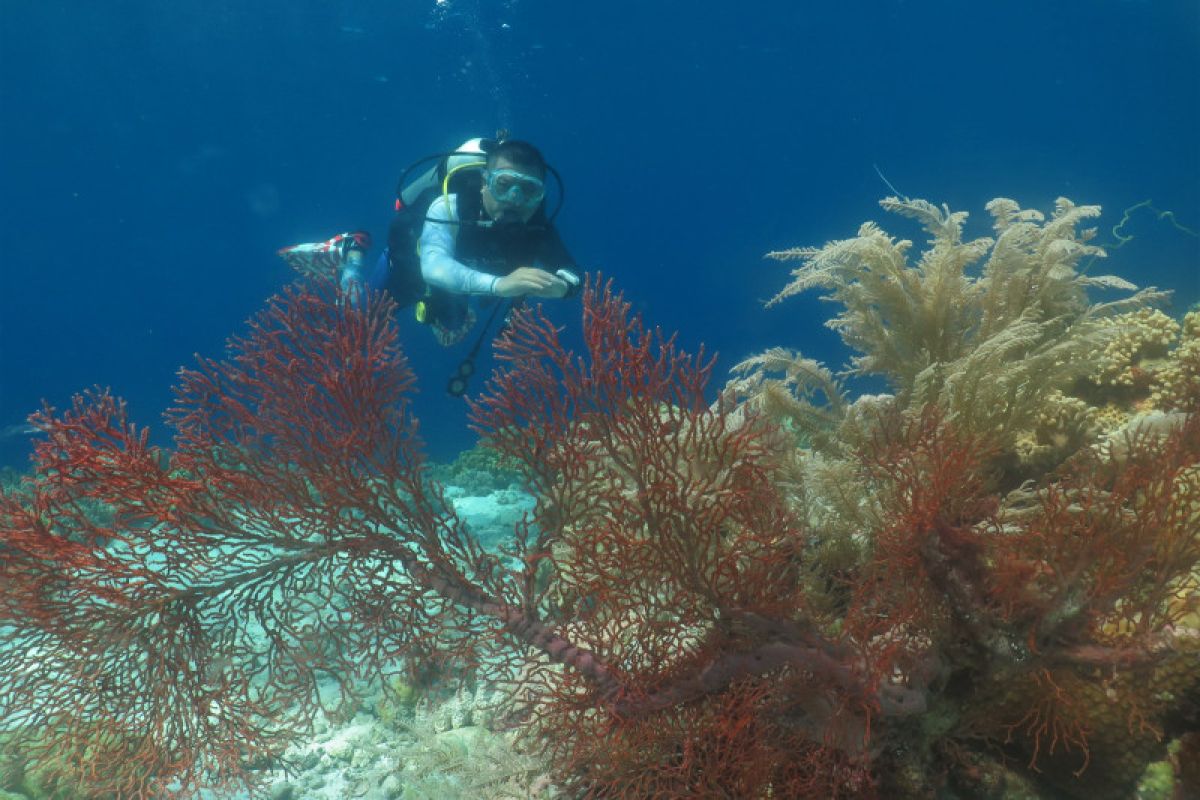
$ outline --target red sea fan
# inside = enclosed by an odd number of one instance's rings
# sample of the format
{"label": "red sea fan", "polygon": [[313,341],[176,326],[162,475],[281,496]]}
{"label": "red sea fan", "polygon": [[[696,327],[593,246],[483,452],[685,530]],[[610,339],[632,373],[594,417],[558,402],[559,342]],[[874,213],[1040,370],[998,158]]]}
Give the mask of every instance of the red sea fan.
{"label": "red sea fan", "polygon": [[226,358],[184,372],[169,420],[177,433],[173,450],[156,449],[107,392],[85,394],[61,417],[48,410],[35,420],[44,433],[32,477],[0,498],[0,721],[44,778],[75,796],[186,797],[204,786],[251,785],[322,708],[329,710],[386,667],[420,669],[419,661],[480,666],[492,679],[515,674],[528,728],[559,758],[560,781],[595,797],[758,796],[861,796],[871,789],[872,725],[923,708],[922,692],[899,685],[868,643],[831,629],[809,612],[802,589],[806,534],[772,484],[779,432],[754,414],[704,402],[712,362],[677,351],[673,340],[645,330],[620,297],[591,281],[584,295],[584,353],[575,356],[537,311],[519,314],[499,346],[505,364],[474,411],[485,440],[523,467],[539,502],[504,558],[481,549],[427,473],[407,399],[413,383],[383,301],[345,304],[330,284],[290,290],[252,321],[248,335],[232,341]]}

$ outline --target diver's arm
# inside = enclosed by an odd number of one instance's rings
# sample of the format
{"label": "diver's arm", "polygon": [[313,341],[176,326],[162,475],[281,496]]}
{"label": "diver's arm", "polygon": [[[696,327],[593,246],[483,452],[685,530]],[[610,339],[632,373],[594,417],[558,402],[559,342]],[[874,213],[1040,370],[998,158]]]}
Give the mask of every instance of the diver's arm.
{"label": "diver's arm", "polygon": [[457,223],[450,222],[457,217],[451,205],[456,205],[452,196],[449,204],[444,196],[436,199],[429,207],[421,234],[419,247],[422,277],[429,285],[459,294],[493,294],[498,278],[488,273],[472,269],[454,258]]}

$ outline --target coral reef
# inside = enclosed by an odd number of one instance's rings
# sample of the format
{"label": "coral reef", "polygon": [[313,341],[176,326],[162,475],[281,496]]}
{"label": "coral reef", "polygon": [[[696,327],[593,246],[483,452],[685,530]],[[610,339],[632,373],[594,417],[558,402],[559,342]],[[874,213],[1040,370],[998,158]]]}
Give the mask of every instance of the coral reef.
{"label": "coral reef", "polygon": [[[774,426],[709,408],[705,392],[712,364],[643,328],[620,297],[594,282],[583,293],[586,353],[581,359],[558,344],[558,329],[534,310],[515,319],[500,346],[504,364],[473,413],[491,447],[520,466],[539,500],[516,526],[506,552],[487,552],[465,527],[439,485],[430,481],[405,398],[412,384],[385,301],[345,304],[328,284],[290,290],[253,321],[248,336],[232,341],[229,357],[184,372],[170,420],[177,434],[172,451],[156,449],[107,391],[80,396],[66,413],[42,412],[35,470],[17,491],[0,496],[0,671],[13,678],[0,685],[0,719],[29,759],[84,796],[190,796],[205,788],[258,783],[318,715],[351,713],[362,683],[400,669],[414,687],[476,677],[511,687],[515,700],[507,723],[545,735],[544,748],[576,748],[559,760],[556,781],[580,792],[635,791],[643,782],[637,737],[661,731],[720,730],[730,713],[754,716],[757,702],[789,703],[771,675],[781,671],[799,687],[813,685],[819,718],[793,730],[783,724],[746,731],[767,774],[741,759],[740,745],[715,751],[691,769],[705,784],[788,789],[819,781],[781,757],[798,747],[810,752],[827,782],[838,768],[859,776],[862,768],[819,742],[818,729],[845,704],[849,742],[886,687],[887,713],[909,713],[911,695],[860,665],[853,650],[788,621],[797,602],[793,524],[763,474],[778,435]],[[631,755],[608,780],[587,772],[594,728],[626,721],[630,734],[613,737]],[[548,583],[579,600],[568,612],[548,602]],[[641,576],[619,576],[624,559],[645,560]],[[558,553],[601,556],[592,564],[558,563]],[[85,513],[87,502],[110,510],[104,521]],[[686,777],[661,784],[668,795],[693,780]]]}
{"label": "coral reef", "polygon": [[[777,349],[741,363],[725,391],[802,432],[798,498],[817,546],[859,556],[838,561],[835,574],[860,587],[842,619],[852,624],[857,601],[892,621],[863,632],[921,642],[937,669],[931,703],[938,725],[916,727],[884,778],[892,796],[925,796],[933,791],[996,797],[995,770],[1018,770],[1052,796],[1128,797],[1148,763],[1164,757],[1166,742],[1200,725],[1200,571],[1200,516],[1195,485],[1200,443],[1194,435],[1198,391],[1196,311],[1177,322],[1152,306],[1165,296],[1150,289],[1105,304],[1090,301],[1088,289],[1135,291],[1119,277],[1082,275],[1078,262],[1104,256],[1076,226],[1100,211],[1061,200],[1049,220],[1004,198],[990,202],[996,237],[963,241],[965,215],[918,200],[888,198],[882,207],[919,221],[932,239],[914,265],[907,260],[912,245],[867,222],[854,239],[769,254],[776,259],[802,262],[772,305],[804,289],[821,288],[843,309],[829,324],[855,352],[847,374],[882,376],[893,393],[849,399],[822,365]],[[816,568],[817,581],[832,570]]]}
{"label": "coral reef", "polygon": [[506,489],[511,485],[521,485],[521,475],[514,465],[506,464],[500,455],[486,448],[477,446],[462,452],[451,462],[447,464],[430,463],[429,474],[430,479],[445,486],[453,485],[461,487],[473,494]]}
{"label": "coral reef", "polygon": [[[320,281],[288,290],[231,343],[228,357],[181,373],[171,451],[155,448],[108,392],[90,391],[65,412],[42,411],[34,474],[0,494],[0,717],[9,772],[31,770],[80,797],[182,797],[259,785],[322,716],[351,720],[371,682],[393,685],[393,723],[416,722],[431,758],[408,761],[414,773],[441,765],[483,790],[589,798],[1110,797],[1130,796],[1150,763],[1175,758],[1182,786],[1200,722],[1200,398],[1194,317],[1173,326],[1150,308],[1164,296],[1078,267],[1104,254],[1077,225],[1100,212],[1062,200],[1048,219],[1007,199],[990,202],[996,236],[964,241],[965,215],[918,200],[888,198],[883,207],[920,222],[932,238],[913,265],[910,245],[868,222],[854,239],[774,255],[802,262],[777,300],[816,287],[842,308],[830,323],[856,352],[847,375],[882,377],[890,392],[852,397],[841,376],[797,352],[777,348],[745,362],[714,402],[708,388],[714,361],[645,326],[612,287],[593,277],[583,293],[583,350],[572,353],[536,306],[518,313],[497,344],[498,367],[471,411],[490,463],[514,467],[535,504],[513,504],[503,547],[486,549],[425,463],[406,400],[413,385],[385,299],[340,303],[336,287]],[[355,760],[350,739],[330,736],[321,757]],[[480,722],[495,730],[489,745],[465,740]],[[495,770],[464,762],[470,748],[488,752]],[[419,790],[436,795],[448,786],[433,772]],[[430,717],[417,718],[429,697],[447,698]],[[477,473],[472,455],[451,476]],[[1125,294],[1094,303],[1093,290]]]}

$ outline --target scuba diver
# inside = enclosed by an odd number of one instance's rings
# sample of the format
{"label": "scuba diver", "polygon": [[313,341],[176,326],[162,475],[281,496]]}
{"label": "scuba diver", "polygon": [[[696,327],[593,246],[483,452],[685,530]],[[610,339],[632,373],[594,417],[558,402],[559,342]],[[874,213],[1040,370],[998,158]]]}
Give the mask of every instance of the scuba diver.
{"label": "scuba diver", "polygon": [[[421,158],[402,173],[397,190],[396,215],[390,226],[387,247],[372,266],[365,261],[371,238],[364,232],[345,233],[321,243],[284,248],[279,254],[301,271],[322,272],[337,268],[341,286],[351,300],[366,289],[386,289],[401,308],[413,306],[417,320],[429,325],[438,342],[447,347],[463,340],[477,320],[472,298],[492,310],[480,336],[447,387],[451,395],[462,395],[474,367],[474,359],[493,322],[503,308],[502,324],[525,297],[559,298],[575,296],[582,286],[575,264],[552,223],[564,200],[562,180],[532,143],[506,138],[502,131],[496,139],[471,139],[455,151]],[[557,203],[551,214],[546,211],[546,180],[551,175],[558,184]],[[425,165],[430,165],[415,178],[409,178]]]}

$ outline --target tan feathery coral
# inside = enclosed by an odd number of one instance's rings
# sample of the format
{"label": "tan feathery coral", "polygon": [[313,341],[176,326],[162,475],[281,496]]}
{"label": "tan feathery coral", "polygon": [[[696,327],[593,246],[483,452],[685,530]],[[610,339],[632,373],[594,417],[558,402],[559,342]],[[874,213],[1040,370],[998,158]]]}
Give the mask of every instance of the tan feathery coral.
{"label": "tan feathery coral", "polygon": [[[840,384],[829,370],[814,360],[805,358],[798,353],[782,348],[773,348],[763,353],[744,360],[731,369],[736,377],[725,386],[725,393],[732,399],[785,424],[809,441],[827,442],[829,434],[844,414],[846,404]],[[818,394],[821,402],[813,402]]]}
{"label": "tan feathery coral", "polygon": [[[988,736],[1018,767],[1027,764],[1040,787],[1074,797],[1127,796],[1147,762],[1164,756],[1164,739],[1177,735],[1176,708],[1195,706],[1200,685],[1198,647],[1200,520],[1194,456],[1168,488],[1150,483],[1124,495],[1103,477],[1151,467],[1188,418],[1181,412],[1200,397],[1200,313],[1189,314],[1181,325],[1152,307],[1167,295],[1112,276],[1085,275],[1081,263],[1105,256],[1082,223],[1099,215],[1099,208],[1059,200],[1049,217],[1001,197],[988,204],[995,236],[972,239],[964,234],[967,215],[920,200],[888,198],[882,208],[917,220],[930,236],[923,251],[868,221],[852,239],[768,254],[778,260],[800,262],[787,286],[767,305],[816,287],[840,308],[829,324],[854,352],[845,374],[883,376],[894,394],[851,399],[826,368],[796,352],[776,349],[743,362],[728,388],[756,409],[792,425],[807,420],[799,503],[811,528],[806,591],[821,611],[835,614],[844,597],[821,589],[823,573],[866,584],[919,564],[944,564],[948,572],[929,571],[930,602],[948,591],[947,615],[964,614],[962,625],[991,651],[962,708],[942,707],[938,724]],[[894,461],[876,472],[855,471],[854,453],[875,453],[889,420],[919,418],[929,408],[952,430],[974,434],[993,504],[971,534],[951,539],[942,562],[928,560],[957,517],[931,522],[916,514],[911,529],[925,543],[907,552],[895,544],[895,515],[881,505],[883,497],[913,498],[926,491],[926,477],[899,479]],[[924,603],[914,604],[925,634],[966,672],[983,665],[938,637],[939,617]],[[1014,638],[993,618],[1000,597],[1034,615],[1039,627]],[[1086,463],[1096,465],[1093,484],[1063,483]],[[1114,302],[1092,302],[1092,288],[1130,293]],[[1056,635],[1080,645],[1056,662],[1047,653],[1065,645]],[[972,573],[971,552],[984,546],[994,548]],[[916,757],[907,767],[915,776],[932,774]],[[886,564],[880,573],[855,571],[874,562]],[[948,486],[967,480],[952,470]],[[969,613],[970,596],[985,598]]]}
{"label": "tan feathery coral", "polygon": [[[848,373],[882,375],[895,391],[900,408],[917,408],[933,402],[970,429],[997,432],[1006,450],[1034,429],[1055,391],[1062,392],[1093,371],[1095,353],[1106,345],[1110,318],[1164,299],[1165,293],[1147,289],[1115,302],[1092,304],[1086,295],[1089,286],[1132,291],[1135,286],[1117,277],[1084,275],[1076,268],[1083,257],[1103,257],[1104,251],[1090,243],[1094,230],[1075,231],[1081,221],[1097,216],[1100,209],[1060,199],[1049,219],[1002,197],[988,204],[996,236],[965,240],[962,232],[968,215],[920,200],[891,197],[881,202],[882,208],[917,220],[932,237],[914,265],[909,263],[911,241],[893,239],[874,223],[864,223],[855,238],[832,242],[821,248],[797,248],[767,254],[776,260],[801,261],[790,282],[768,305],[812,288],[821,288],[843,309],[828,323],[854,352]],[[745,396],[758,390],[789,389],[795,403],[776,402],[771,406],[781,418],[827,420],[846,405],[812,404],[813,381],[797,379],[776,350],[739,364],[743,383],[733,385]],[[804,364],[806,376],[827,374],[797,353],[788,353],[787,364]],[[785,374],[772,385],[766,376],[773,371]],[[967,274],[974,264],[980,264],[978,277]]]}

